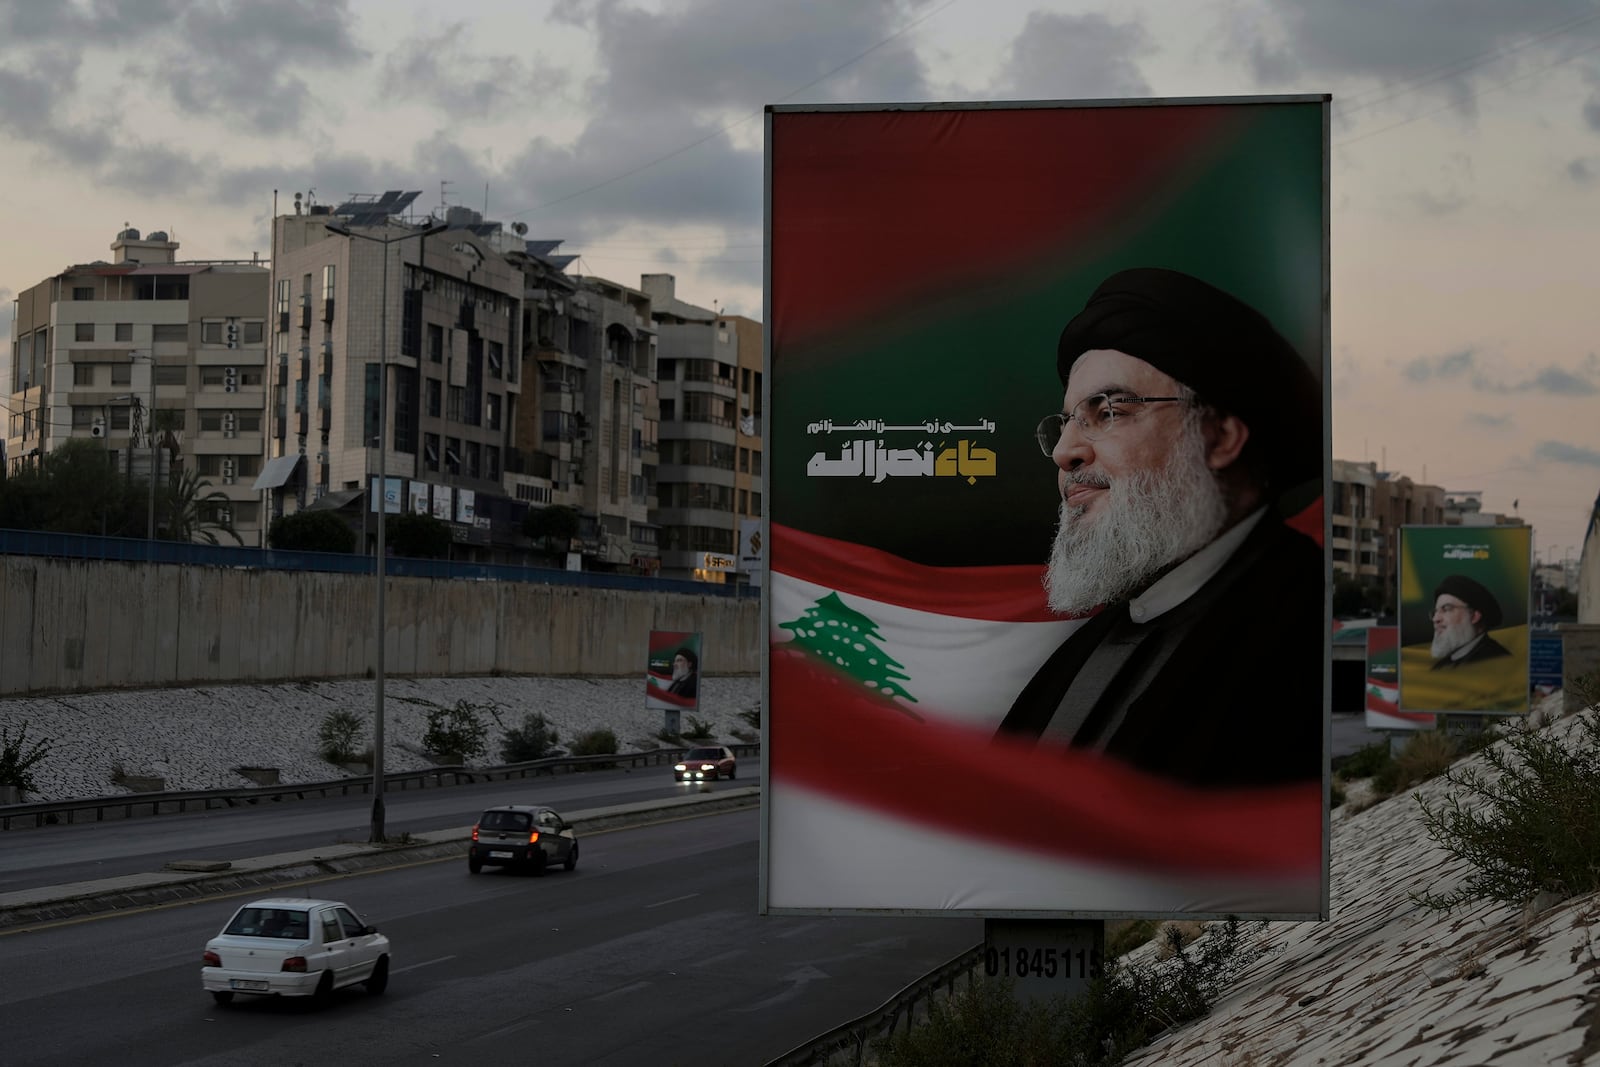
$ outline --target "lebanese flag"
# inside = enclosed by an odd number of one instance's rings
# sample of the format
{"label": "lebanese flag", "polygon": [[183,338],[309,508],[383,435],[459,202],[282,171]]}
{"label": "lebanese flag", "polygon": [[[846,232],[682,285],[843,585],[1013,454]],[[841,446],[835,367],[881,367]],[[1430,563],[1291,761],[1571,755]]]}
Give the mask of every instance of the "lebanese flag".
{"label": "lebanese flag", "polygon": [[1324,908],[1322,881],[1325,859],[1322,785],[1202,791],[1152,776],[1092,752],[994,737],[995,728],[1039,665],[1083,620],[1057,617],[1046,608],[1041,567],[930,568],[871,549],[772,524],[769,669],[768,906],[774,908],[1241,914],[1316,917]]}

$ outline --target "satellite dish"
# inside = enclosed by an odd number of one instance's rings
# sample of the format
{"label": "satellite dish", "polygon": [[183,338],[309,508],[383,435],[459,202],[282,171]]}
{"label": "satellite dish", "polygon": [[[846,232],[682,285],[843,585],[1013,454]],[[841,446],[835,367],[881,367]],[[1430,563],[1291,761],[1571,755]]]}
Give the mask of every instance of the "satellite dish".
{"label": "satellite dish", "polygon": [[528,225],[524,222],[519,221],[512,224],[512,231],[519,236],[525,236],[528,230]]}

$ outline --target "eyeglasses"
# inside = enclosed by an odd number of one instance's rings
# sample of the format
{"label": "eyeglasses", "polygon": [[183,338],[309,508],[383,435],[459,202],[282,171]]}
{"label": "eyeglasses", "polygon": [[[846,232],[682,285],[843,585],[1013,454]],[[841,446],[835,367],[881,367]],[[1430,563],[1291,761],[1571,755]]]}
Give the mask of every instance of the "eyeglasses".
{"label": "eyeglasses", "polygon": [[1052,455],[1069,421],[1076,421],[1084,437],[1089,440],[1096,440],[1113,429],[1117,423],[1132,416],[1135,410],[1132,405],[1184,401],[1184,397],[1146,397],[1104,393],[1098,393],[1082,399],[1070,412],[1047,415],[1036,427],[1036,438],[1043,453],[1047,456]]}
{"label": "eyeglasses", "polygon": [[1454,614],[1467,612],[1471,610],[1470,605],[1462,604],[1443,603],[1437,605],[1433,610],[1432,614],[1436,615],[1442,613],[1447,613]]}

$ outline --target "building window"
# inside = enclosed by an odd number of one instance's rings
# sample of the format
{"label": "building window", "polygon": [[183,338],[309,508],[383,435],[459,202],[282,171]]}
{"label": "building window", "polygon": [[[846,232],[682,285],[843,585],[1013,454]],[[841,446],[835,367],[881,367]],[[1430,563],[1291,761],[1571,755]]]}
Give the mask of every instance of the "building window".
{"label": "building window", "polygon": [[364,398],[363,447],[369,446],[379,436],[378,417],[380,377],[380,365],[373,363],[367,363],[364,369]]}
{"label": "building window", "polygon": [[414,454],[416,450],[416,369],[401,367],[396,369],[394,425],[394,447],[397,452]]}
{"label": "building window", "polygon": [[470,478],[480,478],[482,467],[481,463],[482,449],[479,442],[468,441],[465,446],[466,476]]}
{"label": "building window", "polygon": [[186,386],[188,382],[188,366],[184,364],[157,364],[154,369],[154,380],[157,385],[179,385]]}
{"label": "building window", "polygon": [[458,438],[447,438],[443,457],[446,470],[451,474],[459,475],[461,470],[461,445]]}
{"label": "building window", "polygon": [[242,341],[246,344],[261,344],[264,336],[264,322],[257,320],[250,320],[242,323]]}
{"label": "building window", "polygon": [[563,439],[567,436],[568,420],[568,414],[560,411],[544,411],[542,415],[542,439],[546,441],[554,441]]}
{"label": "building window", "polygon": [[425,469],[436,472],[440,470],[440,435],[433,433],[425,433],[424,437],[423,460]]}
{"label": "building window", "polygon": [[504,354],[503,346],[500,342],[491,340],[487,344],[487,353],[488,371],[491,377],[498,379],[503,378],[503,370]]}
{"label": "building window", "polygon": [[180,408],[159,408],[156,413],[158,427],[165,430],[182,431],[186,429],[186,409]]}
{"label": "building window", "polygon": [[89,301],[94,299],[94,291],[93,287],[73,287],[73,299],[76,301]]}
{"label": "building window", "polygon": [[428,357],[431,362],[440,363],[443,357],[443,330],[440,324],[428,324],[427,328],[428,342]]}
{"label": "building window", "polygon": [[128,430],[130,422],[130,409],[126,406],[112,406],[110,410],[109,424],[111,429],[124,431]]}
{"label": "building window", "polygon": [[132,363],[117,363],[111,365],[111,385],[131,385],[132,377]]}
{"label": "building window", "polygon": [[762,499],[760,493],[752,492],[751,497],[751,514],[758,516],[762,515]]}
{"label": "building window", "polygon": [[466,392],[464,387],[456,386],[450,386],[448,394],[448,405],[446,417],[449,421],[459,422],[463,420]]}
{"label": "building window", "polygon": [[73,385],[78,386],[93,386],[95,378],[95,364],[87,363],[73,364]]}
{"label": "building window", "polygon": [[738,492],[738,502],[737,509],[739,514],[743,515],[748,514],[748,507],[749,503],[748,496],[748,491],[741,488]]}
{"label": "building window", "polygon": [[501,419],[502,397],[497,394],[489,394],[487,398],[486,427],[492,430],[499,430],[501,426]]}
{"label": "building window", "polygon": [[101,416],[102,409],[96,406],[80,406],[71,407],[72,428],[77,429],[86,429],[92,427]]}
{"label": "building window", "polygon": [[750,469],[749,465],[750,453],[749,449],[742,447],[738,448],[738,471],[748,473]]}
{"label": "building window", "polygon": [[213,344],[220,345],[224,343],[223,324],[220,320],[202,321],[201,340],[203,344]]}
{"label": "building window", "polygon": [[[287,316],[290,309],[290,288],[291,284],[289,278],[280,278],[277,283],[276,298],[276,312],[281,316]],[[280,329],[287,329],[287,322],[280,324]]]}
{"label": "building window", "polygon": [[501,473],[500,458],[500,449],[496,446],[486,446],[484,450],[484,477],[490,480],[498,481]]}
{"label": "building window", "polygon": [[133,327],[132,323],[116,323],[114,329],[114,340],[118,342],[127,342],[131,343],[133,340]]}
{"label": "building window", "polygon": [[95,327],[93,323],[76,323],[74,326],[74,341],[87,341],[92,342],[95,338]]}
{"label": "building window", "polygon": [[442,409],[442,383],[439,379],[428,378],[425,385],[425,398],[426,414],[431,417],[440,417]]}
{"label": "building window", "polygon": [[175,324],[155,324],[152,328],[152,342],[188,343],[188,323],[177,323]]}
{"label": "building window", "polygon": [[323,279],[322,298],[329,301],[335,297],[336,267],[333,263],[323,267]]}

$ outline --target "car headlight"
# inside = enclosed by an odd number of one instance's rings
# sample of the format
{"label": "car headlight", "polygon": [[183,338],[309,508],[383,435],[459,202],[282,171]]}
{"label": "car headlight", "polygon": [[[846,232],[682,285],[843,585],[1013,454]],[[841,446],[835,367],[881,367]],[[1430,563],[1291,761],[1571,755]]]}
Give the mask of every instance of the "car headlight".
{"label": "car headlight", "polygon": [[703,771],[710,771],[715,769],[715,765],[711,764],[703,764],[700,769]]}
{"label": "car headlight", "polygon": [[686,764],[680,763],[675,765],[675,770],[681,772],[687,770]]}

